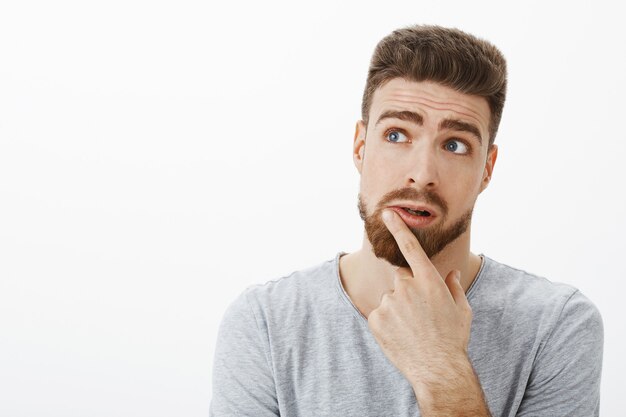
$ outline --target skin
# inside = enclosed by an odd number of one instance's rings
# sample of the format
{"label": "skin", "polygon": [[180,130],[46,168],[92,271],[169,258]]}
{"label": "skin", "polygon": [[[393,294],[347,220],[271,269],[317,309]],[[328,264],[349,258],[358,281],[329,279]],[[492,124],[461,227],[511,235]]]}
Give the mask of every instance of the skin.
{"label": "skin", "polygon": [[[462,413],[473,416],[489,415],[481,388],[467,355],[472,313],[465,293],[475,278],[480,266],[480,258],[469,251],[471,227],[429,260],[416,238],[398,215],[389,209],[391,216],[385,223],[410,266],[399,268],[375,256],[365,233],[361,250],[340,257],[340,276],[345,289],[355,305],[367,319],[371,331],[384,353],[413,386],[422,415],[429,416]],[[354,163],[361,176],[360,192],[365,202],[368,215],[372,213],[381,197],[393,190],[409,187],[436,192],[448,206],[444,227],[449,225],[473,208],[477,197],[489,184],[497,156],[497,145],[489,146],[488,133],[490,110],[484,98],[464,94],[432,82],[415,82],[397,78],[389,81],[375,92],[370,110],[368,126],[362,121],[357,122],[353,148]],[[450,118],[473,124],[478,129],[482,143],[471,133],[454,129],[440,129],[440,121]],[[389,110],[414,112],[422,116],[422,124],[390,117],[377,123],[381,115]],[[441,216],[435,219],[435,224],[443,221]],[[460,282],[455,279],[459,272]]]}

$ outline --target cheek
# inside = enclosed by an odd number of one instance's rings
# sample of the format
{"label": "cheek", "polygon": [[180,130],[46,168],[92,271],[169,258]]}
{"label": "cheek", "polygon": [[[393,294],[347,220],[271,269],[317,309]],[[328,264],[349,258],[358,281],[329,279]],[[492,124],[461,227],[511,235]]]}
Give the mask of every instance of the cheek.
{"label": "cheek", "polygon": [[479,172],[475,169],[468,170],[464,174],[462,178],[459,182],[462,186],[466,193],[471,193],[476,194],[478,193],[482,178],[482,171]]}
{"label": "cheek", "polygon": [[370,213],[373,211],[383,196],[392,191],[402,187],[401,177],[398,175],[397,170],[390,169],[390,165],[377,155],[377,157],[371,157],[373,154],[368,154],[365,159],[361,173],[359,191],[361,195],[366,201],[367,208]]}
{"label": "cheek", "polygon": [[450,167],[447,171],[450,175],[444,180],[442,177],[442,181],[445,181],[446,194],[459,203],[459,207],[466,209],[473,206],[480,191],[483,175],[483,171],[477,171],[476,166],[469,166],[462,167],[457,166],[454,168]]}
{"label": "cheek", "polygon": [[484,159],[482,162],[480,157],[469,159],[457,159],[445,156],[440,159],[444,174],[449,173],[451,177],[455,177],[455,182],[463,185],[463,187],[468,187],[472,190],[476,188],[480,183],[483,177],[484,169]]}

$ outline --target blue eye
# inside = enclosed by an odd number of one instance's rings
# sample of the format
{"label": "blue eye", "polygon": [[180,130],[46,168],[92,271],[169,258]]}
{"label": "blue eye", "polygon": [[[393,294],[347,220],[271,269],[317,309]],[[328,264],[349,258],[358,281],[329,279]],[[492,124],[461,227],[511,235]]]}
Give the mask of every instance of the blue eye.
{"label": "blue eye", "polygon": [[408,140],[406,136],[402,133],[396,130],[391,130],[393,131],[389,131],[386,135],[386,139],[390,142],[397,143],[408,142]]}
{"label": "blue eye", "polygon": [[459,154],[465,154],[469,153],[469,151],[468,146],[464,143],[458,140],[450,140],[444,145],[445,149],[451,152]]}

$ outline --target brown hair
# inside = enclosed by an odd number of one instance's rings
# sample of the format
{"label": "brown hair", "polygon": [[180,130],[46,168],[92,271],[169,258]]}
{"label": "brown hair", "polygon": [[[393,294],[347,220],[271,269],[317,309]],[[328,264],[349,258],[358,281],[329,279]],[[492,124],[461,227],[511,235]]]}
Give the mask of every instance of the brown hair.
{"label": "brown hair", "polygon": [[372,99],[375,91],[392,78],[402,78],[412,81],[433,81],[466,94],[483,97],[487,100],[491,113],[489,129],[489,145],[493,144],[501,117],[506,95],[507,76],[505,59],[500,51],[491,43],[456,29],[422,25],[416,25],[396,30],[381,40],[376,47],[371,60],[362,102],[362,118],[367,126]]}

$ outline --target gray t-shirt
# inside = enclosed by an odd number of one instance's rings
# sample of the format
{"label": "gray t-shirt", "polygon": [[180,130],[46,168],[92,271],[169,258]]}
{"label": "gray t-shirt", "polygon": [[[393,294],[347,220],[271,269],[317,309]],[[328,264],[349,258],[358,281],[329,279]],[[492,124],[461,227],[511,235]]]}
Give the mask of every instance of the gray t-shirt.
{"label": "gray t-shirt", "polygon": [[[394,416],[420,416],[413,389],[405,378],[384,355],[369,329],[366,319],[351,302],[341,283],[338,264],[341,251],[334,259],[276,280],[247,288],[227,309],[219,329],[213,368],[213,393],[209,416],[291,417],[330,416]],[[467,293],[473,316],[468,354],[482,386],[492,416],[598,416],[603,343],[603,323],[599,312],[592,302],[573,286],[557,283],[499,263],[483,255],[480,271]]]}

